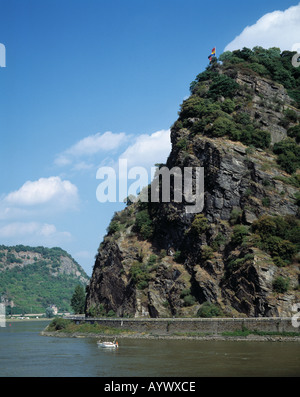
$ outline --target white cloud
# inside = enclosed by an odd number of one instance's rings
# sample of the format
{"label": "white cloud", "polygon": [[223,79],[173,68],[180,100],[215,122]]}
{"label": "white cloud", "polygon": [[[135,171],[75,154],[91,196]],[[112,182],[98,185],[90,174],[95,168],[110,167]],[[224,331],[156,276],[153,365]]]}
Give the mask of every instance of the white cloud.
{"label": "white cloud", "polygon": [[80,162],[79,162],[75,164],[74,163],[73,170],[76,171],[81,171],[88,170],[94,168],[94,165],[90,163],[84,162],[86,161],[82,161]]}
{"label": "white cloud", "polygon": [[102,134],[99,133],[85,137],[56,157],[55,162],[56,165],[61,166],[69,165],[80,158],[84,156],[91,156],[96,154],[102,151],[109,151],[114,150],[118,148],[127,141],[128,137],[124,132],[116,134],[108,131]]}
{"label": "white cloud", "polygon": [[171,150],[170,130],[160,130],[149,135],[145,134],[138,136],[133,144],[126,149],[120,156],[121,159],[127,159],[128,163],[128,167],[138,166],[145,167],[145,168],[154,166],[155,163],[165,163]]}
{"label": "white cloud", "polygon": [[247,26],[240,35],[239,35],[225,47],[225,51],[231,51],[245,47],[252,48],[256,46],[260,46],[264,48],[279,47],[282,51],[287,50],[292,50],[293,45],[299,41],[300,37],[300,3],[297,5],[289,8],[283,11],[276,11],[268,13],[263,16],[252,26]]}
{"label": "white cloud", "polygon": [[41,178],[36,181],[28,181],[24,183],[22,187],[17,190],[10,193],[4,198],[4,202],[9,205],[22,206],[31,206],[49,203],[51,202],[59,205],[64,204],[70,204],[71,207],[78,199],[78,194],[77,187],[68,180],[61,180],[60,177],[54,176],[47,178]]}
{"label": "white cloud", "polygon": [[65,231],[61,232],[56,229],[55,225],[51,224],[36,222],[12,222],[0,227],[0,238],[7,244],[22,244],[45,245],[55,245],[60,244],[64,242],[70,241],[72,237],[70,233]]}
{"label": "white cloud", "polygon": [[0,219],[5,220],[26,218],[36,216],[53,214],[59,212],[67,210],[74,210],[78,208],[79,201],[78,190],[76,186],[67,180],[63,180],[59,177],[54,176],[47,178],[41,178],[36,181],[27,181],[17,190],[10,193],[0,199]]}
{"label": "white cloud", "polygon": [[[124,133],[113,133],[109,131],[102,134],[98,133],[84,138],[56,157],[55,164],[61,166],[69,166],[74,171],[82,171],[95,169],[97,162],[98,166],[116,166],[115,159],[120,158],[128,160],[128,167],[138,166],[145,167],[154,166],[155,163],[165,162],[171,150],[170,134],[170,130],[161,130],[150,134],[143,134],[135,136]],[[101,152],[105,154],[105,158],[101,158],[101,165],[99,165],[99,157],[96,161],[95,155]],[[125,143],[132,143],[124,150]],[[122,154],[118,155],[122,150]]]}
{"label": "white cloud", "polygon": [[3,238],[9,238],[18,236],[31,234],[36,232],[38,228],[38,223],[34,222],[25,223],[19,222],[15,222],[13,223],[7,224],[1,227],[0,230],[0,237]]}

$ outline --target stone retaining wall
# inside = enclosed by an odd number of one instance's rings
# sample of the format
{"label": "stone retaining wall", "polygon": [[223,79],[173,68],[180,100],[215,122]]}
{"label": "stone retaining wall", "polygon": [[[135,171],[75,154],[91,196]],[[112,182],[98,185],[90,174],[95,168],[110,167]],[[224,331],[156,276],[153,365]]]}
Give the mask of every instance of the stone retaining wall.
{"label": "stone retaining wall", "polygon": [[106,326],[118,328],[122,328],[138,332],[144,332],[163,335],[172,334],[176,332],[193,332],[219,334],[228,331],[237,331],[246,328],[250,330],[278,332],[300,332],[299,329],[292,325],[292,320],[290,317],[284,318],[202,318],[185,318],[181,319],[167,318],[150,319],[136,318],[132,319],[118,318],[88,318],[75,316],[77,317],[66,317],[78,323],[84,322],[97,323]]}

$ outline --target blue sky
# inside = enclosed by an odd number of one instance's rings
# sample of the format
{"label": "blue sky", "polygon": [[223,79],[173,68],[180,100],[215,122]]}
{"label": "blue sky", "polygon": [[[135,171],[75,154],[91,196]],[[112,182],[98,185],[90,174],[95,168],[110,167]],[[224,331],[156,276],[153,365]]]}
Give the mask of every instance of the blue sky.
{"label": "blue sky", "polygon": [[208,55],[213,47],[217,47],[217,55],[228,49],[253,47],[253,43],[266,47],[275,46],[291,50],[293,44],[300,42],[300,18],[298,1],[276,0],[238,2],[233,0],[208,2],[197,0],[0,0],[0,41],[6,48],[6,67],[0,67],[0,168],[0,244],[13,245],[18,244],[60,246],[65,249],[91,274],[95,255],[114,211],[125,207],[119,203],[99,203],[96,198],[97,181],[96,174],[98,167],[115,165],[119,158],[127,158],[129,165],[149,166],[165,161],[170,150],[169,129],[176,119],[180,104],[189,94],[189,84],[208,64]]}

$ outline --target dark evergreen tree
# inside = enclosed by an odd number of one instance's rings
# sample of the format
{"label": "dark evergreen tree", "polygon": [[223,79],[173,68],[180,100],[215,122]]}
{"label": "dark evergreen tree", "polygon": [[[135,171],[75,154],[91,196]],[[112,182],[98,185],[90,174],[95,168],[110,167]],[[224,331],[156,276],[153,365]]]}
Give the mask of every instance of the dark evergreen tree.
{"label": "dark evergreen tree", "polygon": [[74,293],[71,299],[71,306],[74,311],[75,314],[79,314],[84,313],[85,301],[85,294],[84,289],[81,285],[77,285],[75,289]]}

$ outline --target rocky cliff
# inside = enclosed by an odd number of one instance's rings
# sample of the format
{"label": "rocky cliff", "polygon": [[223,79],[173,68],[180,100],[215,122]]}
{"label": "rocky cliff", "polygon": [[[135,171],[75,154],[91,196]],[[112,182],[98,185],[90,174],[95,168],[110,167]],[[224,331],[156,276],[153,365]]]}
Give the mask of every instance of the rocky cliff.
{"label": "rocky cliff", "polygon": [[[114,215],[107,234],[99,248],[86,299],[86,315],[102,315],[109,312],[122,316],[143,316],[159,317],[182,316],[288,316],[292,314],[292,305],[300,300],[299,275],[300,222],[299,217],[299,121],[300,111],[289,90],[277,81],[272,74],[258,68],[257,54],[252,52],[252,58],[243,59],[241,54],[236,52],[233,56],[241,62],[225,59],[222,65],[216,61],[191,84],[191,95],[181,106],[178,119],[171,128],[172,150],[165,165],[170,170],[174,167],[204,167],[204,207],[200,214],[186,213],[186,202],[173,199],[169,202],[129,202],[124,210]],[[276,62],[282,62],[283,54],[277,55]],[[290,88],[297,92],[298,83]]]}

